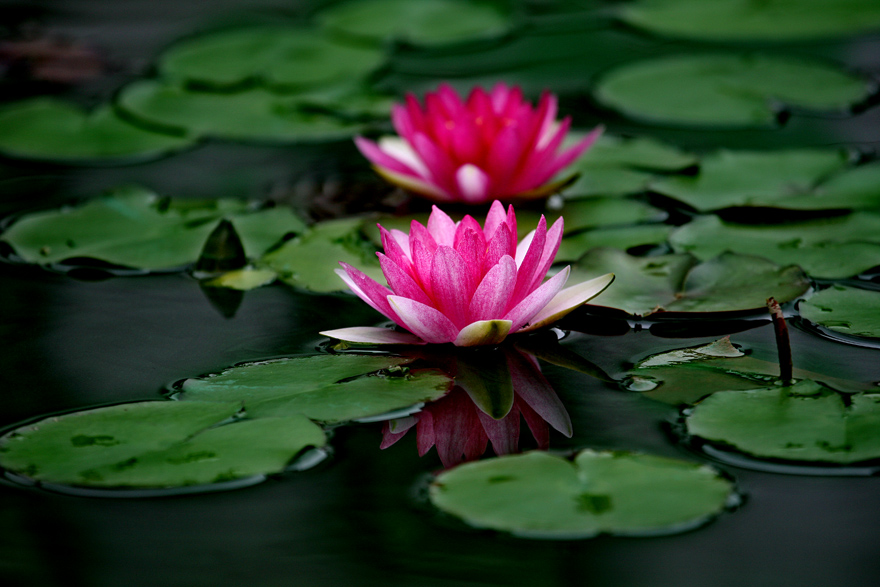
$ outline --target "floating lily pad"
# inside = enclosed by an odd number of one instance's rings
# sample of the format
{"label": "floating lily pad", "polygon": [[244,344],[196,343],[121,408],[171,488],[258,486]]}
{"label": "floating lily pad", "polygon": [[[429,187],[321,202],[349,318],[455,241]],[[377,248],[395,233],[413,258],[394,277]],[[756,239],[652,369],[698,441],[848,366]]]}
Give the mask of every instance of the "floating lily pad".
{"label": "floating lily pad", "polygon": [[633,224],[641,222],[655,222],[665,220],[668,214],[664,211],[641,201],[623,198],[605,197],[594,197],[565,202],[561,210],[548,214],[548,222],[552,221],[559,217],[564,217],[566,234],[589,228],[618,225]]}
{"label": "floating lily pad", "polygon": [[193,141],[187,138],[177,137],[150,131],[133,125],[117,117],[112,108],[105,106],[88,113],[71,104],[51,98],[37,98],[9,104],[0,109],[0,152],[10,156],[69,162],[124,162],[152,158],[191,146]]}
{"label": "floating lily pad", "polygon": [[434,369],[412,369],[408,366],[413,360],[397,357],[353,355],[343,354],[281,359],[240,365],[214,375],[186,380],[182,385],[178,399],[202,402],[237,402],[245,407],[249,416],[254,418],[287,416],[301,414],[326,423],[336,423],[375,416],[437,399],[452,389],[453,379]]}
{"label": "floating lily pad", "polygon": [[691,253],[701,259],[707,259],[726,251],[762,256],[782,264],[799,264],[811,277],[827,279],[845,278],[858,274],[880,264],[880,215],[866,212],[857,212],[848,215],[816,220],[775,225],[749,225],[724,222],[715,216],[706,216],[695,220],[673,231],[669,240],[675,251]]}
{"label": "floating lily pad", "polygon": [[254,268],[245,268],[227,272],[204,282],[204,285],[211,287],[221,287],[243,291],[247,291],[258,288],[271,283],[277,279],[277,275],[273,270]]}
{"label": "floating lily pad", "polygon": [[664,243],[673,229],[671,225],[659,224],[644,224],[635,226],[597,228],[577,233],[563,238],[556,256],[556,262],[565,262],[577,260],[592,248],[607,247],[624,250],[634,247],[649,245],[658,245]]}
{"label": "floating lily pad", "polygon": [[880,338],[880,292],[835,285],[830,288],[820,291],[808,299],[800,302],[798,308],[801,315],[804,319],[834,331],[853,336]]}
{"label": "floating lily pad", "polygon": [[434,45],[502,35],[511,28],[510,15],[496,3],[475,1],[467,2],[460,0],[421,0],[414,2],[407,0],[351,0],[324,10],[317,16],[321,25],[333,33],[372,41],[377,43],[390,40],[401,40],[420,45]]}
{"label": "floating lily pad", "polygon": [[[673,171],[683,169],[697,163],[697,158],[676,148],[647,137],[627,138],[603,134],[595,144],[568,169],[581,173],[578,179],[564,191],[565,198],[576,198],[595,195],[613,196],[639,193],[647,190],[655,171]],[[584,136],[578,133],[573,135],[572,139]]]}
{"label": "floating lily pad", "polygon": [[[753,151],[742,152],[723,150],[706,156],[701,160],[699,173],[695,176],[671,176],[657,179],[651,183],[651,188],[655,191],[683,202],[699,211],[706,211],[735,206],[777,206],[788,207],[788,201],[798,201],[798,195],[810,193],[816,184],[847,164],[848,154],[841,150],[788,150],[759,152]],[[826,207],[843,207],[833,198],[825,198]],[[880,190],[876,198],[880,201]]]}
{"label": "floating lily pad", "polygon": [[81,258],[96,259],[119,266],[150,270],[174,269],[194,262],[199,258],[204,242],[220,220],[224,218],[231,220],[243,243],[248,257],[257,257],[287,234],[301,232],[305,225],[289,208],[256,209],[243,201],[228,199],[201,201],[174,200],[161,197],[143,188],[126,188],[74,207],[33,213],[20,217],[0,236],[0,240],[9,244],[22,259],[29,263],[50,264]]}
{"label": "floating lily pad", "polygon": [[678,254],[649,257],[633,257],[620,250],[599,248],[590,251],[573,266],[571,280],[577,282],[590,275],[596,275],[611,271],[615,273],[615,284],[591,300],[589,304],[620,309],[632,315],[645,316],[660,312],[717,312],[753,310],[765,307],[766,299],[772,296],[782,303],[795,298],[808,290],[809,283],[801,269],[795,266],[780,267],[760,257],[749,256],[726,253],[700,264],[692,255]]}
{"label": "floating lily pad", "polygon": [[774,124],[782,104],[798,108],[825,111],[842,111],[867,98],[872,88],[867,81],[825,63],[773,56],[711,54],[667,57],[626,64],[610,72],[601,79],[594,93],[600,102],[631,117],[649,122],[686,125],[763,126]]}
{"label": "floating lily pad", "polygon": [[329,292],[349,289],[335,272],[341,262],[345,262],[356,267],[380,283],[384,283],[384,278],[376,256],[376,246],[361,233],[360,228],[363,220],[355,218],[321,222],[314,225],[302,235],[284,243],[281,247],[264,256],[262,263],[279,274],[280,279],[288,284],[318,292]]}
{"label": "floating lily pad", "polygon": [[[778,363],[759,359],[741,352],[726,337],[708,344],[669,351],[652,355],[638,362],[622,383],[624,389],[637,392],[653,400],[674,405],[692,404],[717,391],[748,390],[778,383],[780,370]],[[795,367],[792,376],[798,380],[818,380],[836,390],[850,393],[876,390],[875,382],[844,379]]]}
{"label": "floating lily pad", "polygon": [[727,446],[757,457],[842,464],[850,464],[880,458],[880,394],[868,393],[843,396],[812,381],[804,381],[790,387],[771,387],[741,391],[719,391],[700,402],[686,418],[687,432],[691,435]]}
{"label": "floating lily pad", "polygon": [[758,2],[750,0],[637,0],[623,7],[620,17],[633,26],[664,35],[715,41],[779,41],[859,34],[880,28],[880,6],[873,0],[762,0]]}
{"label": "floating lily pad", "polygon": [[215,137],[228,139],[290,142],[339,140],[348,138],[362,130],[363,125],[323,112],[302,108],[295,98],[281,96],[260,88],[231,92],[211,92],[191,90],[153,80],[142,80],[125,87],[118,97],[118,104],[126,113],[146,125],[150,125],[191,138]]}
{"label": "floating lily pad", "polygon": [[321,428],[302,416],[253,420],[234,418],[241,408],[239,403],[182,402],[155,401],[117,405],[52,417],[17,429],[0,438],[0,464],[7,470],[40,482],[89,487],[173,487],[207,484],[282,471],[296,455],[309,446],[323,446],[326,441]]}
{"label": "floating lily pad", "polygon": [[732,484],[709,467],[678,460],[639,454],[599,452],[584,449],[573,461],[541,452],[494,458],[461,465],[439,475],[430,487],[430,499],[434,505],[476,527],[510,532],[520,537],[554,539],[588,538],[605,533],[620,535],[657,535],[686,531],[702,524],[721,513],[734,496]]}
{"label": "floating lily pad", "polygon": [[196,36],[173,46],[162,55],[159,62],[159,70],[166,78],[222,88],[253,82],[260,83],[276,91],[286,91],[326,85],[365,77],[384,60],[384,52],[377,48],[340,43],[319,31],[292,27],[247,27]]}

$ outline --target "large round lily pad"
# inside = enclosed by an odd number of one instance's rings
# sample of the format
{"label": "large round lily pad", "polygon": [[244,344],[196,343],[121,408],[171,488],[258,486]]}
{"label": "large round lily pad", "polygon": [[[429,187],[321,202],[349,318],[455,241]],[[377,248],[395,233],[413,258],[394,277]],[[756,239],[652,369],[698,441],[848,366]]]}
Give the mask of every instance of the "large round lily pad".
{"label": "large round lily pad", "polygon": [[[810,193],[816,184],[847,164],[848,154],[840,150],[809,150],[753,151],[732,151],[722,150],[702,158],[698,174],[694,176],[671,176],[655,179],[651,184],[652,190],[679,200],[700,211],[706,211],[735,206],[776,206],[789,207],[789,202],[798,202],[798,195]],[[823,198],[827,207],[843,207],[836,197]]]}
{"label": "large round lily pad", "polygon": [[118,97],[118,105],[129,115],[145,125],[150,125],[191,138],[211,137],[228,139],[290,142],[338,140],[351,137],[363,128],[362,124],[348,121],[328,113],[305,108],[294,98],[281,96],[260,88],[231,92],[215,92],[197,91],[153,80],[142,80],[125,87]]}
{"label": "large round lily pad", "polygon": [[765,126],[775,123],[781,104],[799,108],[823,111],[841,111],[867,98],[871,90],[870,84],[865,80],[826,63],[766,55],[703,54],[666,57],[631,63],[610,71],[599,82],[595,94],[600,102],[630,117],[653,123],[713,126]]}
{"label": "large round lily pad", "polygon": [[79,206],[33,213],[20,217],[0,236],[0,240],[9,244],[21,258],[30,263],[51,264],[82,258],[95,259],[123,267],[151,270],[166,270],[180,267],[197,261],[208,236],[223,218],[230,219],[242,241],[246,254],[254,259],[289,233],[300,233],[306,226],[289,208],[257,209],[243,201],[230,199],[199,201],[177,200],[161,197],[146,189],[133,187],[118,190],[106,196],[90,200]]}
{"label": "large round lily pad", "polygon": [[713,41],[780,41],[856,34],[880,29],[880,5],[873,0],[743,0],[637,0],[622,8],[621,16],[626,22],[643,29],[665,35]]}
{"label": "large round lily pad", "polygon": [[40,482],[89,487],[175,487],[215,483],[283,471],[296,455],[309,446],[322,447],[327,440],[321,428],[301,416],[252,420],[235,418],[241,408],[240,403],[226,403],[153,401],[118,405],[55,416],[16,429],[0,438],[0,465],[9,471]]}
{"label": "large round lily pad", "polygon": [[460,0],[420,0],[416,2],[409,0],[350,0],[324,10],[317,16],[321,25],[331,32],[346,36],[378,42],[393,40],[402,40],[421,45],[435,45],[501,35],[511,28],[510,15],[496,3],[483,1],[467,2]]}
{"label": "large round lily pad", "polygon": [[733,495],[733,485],[709,467],[672,459],[640,454],[598,452],[584,449],[573,461],[541,452],[501,457],[465,464],[440,474],[430,487],[430,500],[440,509],[461,518],[472,526],[510,532],[523,537],[561,539],[588,538],[604,533],[620,535],[644,535],[667,534],[690,529],[703,523],[722,512]]}
{"label": "large round lily pad", "polygon": [[802,270],[796,266],[780,267],[761,257],[725,253],[700,264],[693,255],[677,254],[648,257],[634,257],[616,249],[598,248],[586,253],[572,268],[571,281],[577,282],[589,276],[610,272],[615,272],[615,284],[590,301],[591,305],[615,308],[637,316],[645,316],[660,312],[719,312],[764,309],[767,298],[772,297],[783,303],[805,293],[810,284]]}
{"label": "large round lily pad", "polygon": [[135,126],[117,117],[112,108],[105,106],[88,113],[71,104],[51,98],[35,98],[29,100],[8,104],[0,110],[0,152],[16,157],[42,159],[67,162],[128,162],[160,156],[193,145],[192,139],[163,134]]}
{"label": "large round lily pad", "polygon": [[809,321],[834,331],[853,336],[880,338],[880,292],[839,285],[835,285],[817,293],[808,299],[801,301],[798,307],[801,316]]}
{"label": "large round lily pad", "polygon": [[303,414],[314,420],[330,423],[336,423],[376,416],[440,398],[452,388],[453,379],[434,369],[410,369],[412,360],[398,357],[341,354],[281,359],[238,365],[215,375],[185,380],[177,399],[201,402],[237,402],[245,408],[250,417],[275,417]]}
{"label": "large round lily pad", "polygon": [[249,82],[258,82],[276,91],[296,90],[364,77],[376,68],[384,58],[384,52],[377,48],[340,43],[319,31],[294,27],[248,27],[199,35],[171,47],[160,57],[159,68],[162,75],[170,79],[216,87],[221,89]]}
{"label": "large round lily pad", "polygon": [[675,230],[669,240],[675,251],[691,253],[701,259],[708,259],[726,251],[762,256],[780,264],[798,264],[812,277],[831,279],[851,277],[880,264],[880,214],[865,212],[857,212],[844,216],[837,216],[824,219],[773,225],[750,225],[725,222],[715,216],[706,216],[695,220]]}
{"label": "large round lily pad", "polygon": [[577,260],[592,248],[607,247],[624,250],[636,247],[650,245],[660,245],[668,239],[673,227],[665,224],[643,224],[632,226],[617,226],[597,228],[564,237],[557,252],[556,262],[567,262]]}
{"label": "large round lily pad", "polygon": [[851,464],[880,458],[880,394],[872,393],[842,395],[811,381],[803,381],[791,387],[771,387],[739,391],[722,391],[714,393],[697,405],[686,419],[687,432],[691,435],[727,446],[757,457],[789,460],[844,464]]}

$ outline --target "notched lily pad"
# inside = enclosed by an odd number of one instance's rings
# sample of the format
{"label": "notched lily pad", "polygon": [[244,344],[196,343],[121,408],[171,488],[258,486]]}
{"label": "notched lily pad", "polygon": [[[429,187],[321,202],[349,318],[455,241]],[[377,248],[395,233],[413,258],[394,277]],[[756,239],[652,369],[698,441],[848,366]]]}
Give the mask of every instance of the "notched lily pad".
{"label": "notched lily pad", "polygon": [[122,163],[153,158],[186,148],[194,144],[191,139],[151,131],[131,124],[117,117],[112,108],[107,106],[100,107],[89,113],[71,104],[51,98],[37,98],[9,104],[0,109],[0,152],[9,156],[74,163]]}
{"label": "notched lily pad", "polygon": [[197,36],[177,44],[166,51],[159,60],[159,71],[166,78],[225,90],[249,82],[256,82],[275,91],[287,91],[327,85],[365,77],[383,62],[384,52],[377,48],[340,43],[320,31],[294,27],[272,27],[262,26],[219,31]]}
{"label": "notched lily pad", "polygon": [[18,428],[0,438],[0,466],[13,473],[44,483],[101,488],[167,488],[216,483],[283,471],[295,456],[309,446],[321,447],[326,441],[323,431],[305,417],[299,416],[253,420],[240,418],[240,403],[228,403],[152,401],[126,404],[88,410],[47,418],[36,423]]}
{"label": "notched lily pad", "polygon": [[678,460],[641,454],[601,452],[582,450],[573,461],[541,452],[494,458],[461,465],[438,475],[430,487],[430,499],[439,509],[462,519],[471,526],[509,532],[520,537],[550,539],[590,538],[600,534],[643,536],[669,534],[689,530],[705,523],[722,512],[736,497],[732,484],[709,467]]}
{"label": "notched lily pad", "polygon": [[449,391],[453,383],[452,379],[438,370],[411,368],[412,359],[396,357],[341,354],[291,358],[243,364],[214,375],[184,380],[177,398],[181,400],[203,402],[239,402],[251,418],[278,417],[300,414],[324,423],[337,423],[376,416],[437,399]]}
{"label": "notched lily pad", "polygon": [[664,35],[714,41],[771,41],[794,40],[859,34],[880,28],[880,6],[873,0],[762,0],[758,2],[750,0],[637,0],[624,6],[621,12],[622,19],[633,26]]}
{"label": "notched lily pad", "polygon": [[324,10],[318,16],[319,23],[327,30],[336,34],[379,43],[385,41],[400,40],[419,45],[436,45],[497,36],[507,32],[511,27],[510,15],[497,3],[485,1],[466,2],[461,0],[421,0],[414,2],[407,0],[350,0]]}
{"label": "notched lily pad", "polygon": [[765,307],[766,299],[772,296],[781,302],[789,301],[804,293],[810,285],[802,270],[796,266],[780,267],[760,257],[724,253],[701,264],[692,255],[682,254],[642,257],[631,256],[620,250],[599,248],[591,250],[573,266],[571,279],[576,282],[589,275],[614,272],[616,277],[613,286],[591,300],[589,304],[619,309],[635,316],[647,316],[660,312],[722,312],[754,310]]}
{"label": "notched lily pad", "polygon": [[859,274],[880,264],[880,214],[866,212],[856,212],[851,214],[816,220],[770,225],[751,225],[726,222],[715,216],[701,217],[673,231],[668,240],[676,252],[688,252],[701,259],[708,259],[725,251],[762,256],[781,264],[798,264],[812,277],[826,279],[844,278]]}
{"label": "notched lily pad", "polygon": [[821,62],[763,55],[703,54],[666,57],[627,64],[608,72],[599,82],[594,94],[600,102],[630,117],[653,123],[687,125],[738,126],[765,126],[774,124],[783,104],[791,107],[823,111],[842,111],[866,99],[874,89],[866,80]]}
{"label": "notched lily pad", "polygon": [[243,201],[229,199],[207,200],[177,200],[161,197],[143,188],[119,188],[109,195],[93,199],[77,206],[28,214],[20,217],[0,236],[26,262],[40,264],[62,263],[70,259],[95,259],[118,266],[149,270],[168,270],[182,267],[197,260],[209,235],[223,218],[230,220],[242,242],[247,255],[252,258],[259,256],[289,233],[304,231],[305,225],[290,209],[282,208],[259,209]]}
{"label": "notched lily pad", "polygon": [[768,387],[748,390],[716,392],[695,406],[685,420],[688,434],[763,459],[780,459],[788,461],[829,463],[845,465],[880,459],[880,393],[841,394],[811,381],[803,381],[790,387]]}
{"label": "notched lily pad", "polygon": [[813,323],[833,331],[852,336],[863,337],[880,338],[880,292],[838,285],[834,285],[799,303],[798,310],[803,318]]}
{"label": "notched lily pad", "polygon": [[286,242],[279,248],[265,255],[262,260],[264,266],[276,272],[281,280],[288,284],[318,292],[331,292],[349,289],[334,271],[339,267],[339,262],[347,262],[381,283],[385,282],[376,255],[376,247],[360,230],[363,220],[355,218],[328,221],[317,223],[300,236]]}

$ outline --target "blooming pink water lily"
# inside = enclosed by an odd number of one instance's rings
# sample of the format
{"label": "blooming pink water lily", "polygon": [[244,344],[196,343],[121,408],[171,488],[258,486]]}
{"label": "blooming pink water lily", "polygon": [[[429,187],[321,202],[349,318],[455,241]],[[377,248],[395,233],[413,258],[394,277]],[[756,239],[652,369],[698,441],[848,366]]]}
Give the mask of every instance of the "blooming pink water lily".
{"label": "blooming pink water lily", "polygon": [[548,230],[545,218],[541,217],[536,229],[517,243],[517,222],[513,207],[505,208],[496,200],[491,207],[483,227],[469,214],[457,223],[435,205],[426,226],[412,221],[410,234],[397,230],[389,231],[380,226],[384,253],[377,253],[388,287],[380,284],[345,262],[336,271],[354,293],[375,309],[409,332],[397,332],[382,328],[358,327],[321,332],[327,336],[356,343],[389,344],[452,343],[459,347],[498,344],[510,334],[531,331],[552,323],[604,290],[615,277],[609,274],[563,289],[569,274],[569,266],[544,281],[557,252],[563,233],[563,219],[558,219]]}
{"label": "blooming pink water lily", "polygon": [[438,202],[458,201],[474,204],[500,199],[545,197],[558,189],[563,182],[550,182],[556,174],[571,163],[595,141],[601,133],[600,127],[570,148],[561,149],[571,122],[569,117],[557,122],[557,99],[547,91],[542,95],[536,108],[524,100],[520,88],[498,83],[489,93],[479,87],[475,88],[464,102],[449,85],[442,84],[437,91],[426,95],[423,108],[412,94],[407,96],[405,105],[393,105],[392,122],[399,136],[384,136],[376,143],[360,136],[355,139],[358,148],[373,164],[378,173],[394,184]]}

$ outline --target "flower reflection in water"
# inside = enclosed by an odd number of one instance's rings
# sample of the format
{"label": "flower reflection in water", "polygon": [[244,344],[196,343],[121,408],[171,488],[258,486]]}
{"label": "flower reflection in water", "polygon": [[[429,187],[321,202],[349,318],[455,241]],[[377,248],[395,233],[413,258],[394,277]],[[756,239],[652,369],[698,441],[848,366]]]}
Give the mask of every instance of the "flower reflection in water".
{"label": "flower reflection in water", "polygon": [[[539,449],[548,449],[551,427],[568,437],[572,434],[571,420],[563,404],[542,373],[534,357],[510,345],[500,348],[458,353],[438,358],[456,379],[456,386],[452,392],[413,415],[389,421],[384,426],[381,448],[387,448],[403,437],[412,428],[416,429],[417,445],[420,456],[424,455],[434,446],[444,467],[449,468],[464,461],[478,459],[486,450],[490,442],[497,455],[516,453],[519,449],[521,416],[525,421]],[[431,354],[429,360],[437,360],[438,356]]]}

